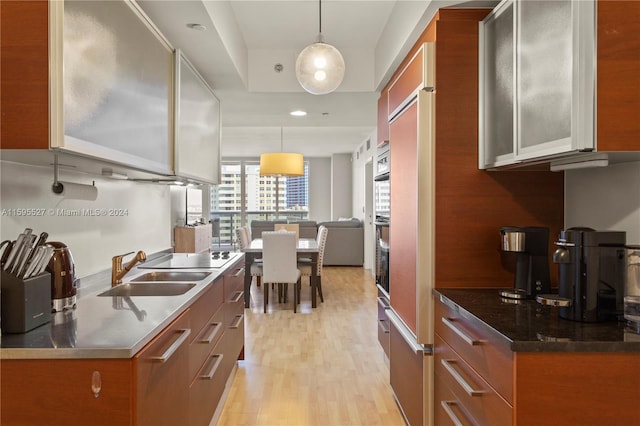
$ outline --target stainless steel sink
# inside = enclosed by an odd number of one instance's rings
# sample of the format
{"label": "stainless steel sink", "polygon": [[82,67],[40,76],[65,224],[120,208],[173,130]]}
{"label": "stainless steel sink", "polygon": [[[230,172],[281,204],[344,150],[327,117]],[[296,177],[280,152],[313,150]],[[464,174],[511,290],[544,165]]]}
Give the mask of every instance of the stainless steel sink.
{"label": "stainless steel sink", "polygon": [[128,282],[149,282],[153,281],[157,282],[170,281],[174,282],[189,281],[191,282],[196,281],[200,281],[209,276],[212,272],[199,272],[177,271],[155,271],[153,272],[149,272],[132,279]]}
{"label": "stainless steel sink", "polygon": [[174,296],[184,294],[196,285],[195,283],[173,282],[147,282],[145,283],[126,283],[118,285],[102,293],[98,294],[98,296]]}

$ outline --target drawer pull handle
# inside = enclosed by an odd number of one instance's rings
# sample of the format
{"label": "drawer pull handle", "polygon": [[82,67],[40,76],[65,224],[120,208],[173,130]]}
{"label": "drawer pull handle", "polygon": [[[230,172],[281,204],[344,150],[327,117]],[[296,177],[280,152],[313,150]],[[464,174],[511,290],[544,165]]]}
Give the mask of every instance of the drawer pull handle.
{"label": "drawer pull handle", "polygon": [[235,278],[239,277],[240,275],[244,274],[245,268],[243,267],[239,269],[238,270],[233,276]]}
{"label": "drawer pull handle", "polygon": [[456,415],[453,411],[451,407],[453,405],[458,405],[456,401],[441,401],[441,405],[445,412],[448,416],[455,426],[464,426],[464,424]]}
{"label": "drawer pull handle", "polygon": [[377,300],[379,305],[383,307],[385,309],[389,309],[390,307],[390,305],[387,298],[382,297],[378,297]]}
{"label": "drawer pull handle", "polygon": [[198,343],[209,344],[213,341],[216,335],[222,330],[221,325],[223,325],[219,322],[214,322],[209,324],[212,328],[211,327],[211,331],[208,336],[202,339],[198,340]]}
{"label": "drawer pull handle", "polygon": [[199,378],[205,380],[211,380],[214,376],[223,358],[223,354],[213,354],[210,358],[210,359],[214,359],[215,358],[216,360],[207,374],[200,375]]}
{"label": "drawer pull handle", "polygon": [[242,321],[244,316],[244,314],[238,314],[240,315],[236,315],[235,318],[234,322],[228,327],[231,329],[237,329]]}
{"label": "drawer pull handle", "polygon": [[462,388],[472,397],[477,396],[481,396],[485,391],[473,389],[467,382],[453,367],[451,363],[455,362],[455,360],[448,360],[442,359],[441,363],[444,367],[451,375]]}
{"label": "drawer pull handle", "polygon": [[482,344],[482,340],[474,339],[467,334],[461,330],[448,318],[442,317],[441,319],[444,324],[460,337],[466,342],[470,345],[474,346]]}
{"label": "drawer pull handle", "polygon": [[244,291],[238,291],[235,293],[235,297],[229,300],[233,303],[236,303],[244,299]]}
{"label": "drawer pull handle", "polygon": [[170,359],[171,357],[187,338],[190,335],[191,331],[190,329],[181,329],[176,331],[181,334],[162,355],[150,357],[150,360],[163,363]]}
{"label": "drawer pull handle", "polygon": [[388,325],[386,320],[379,320],[378,319],[380,328],[382,329],[385,334],[389,334],[390,333],[390,329]]}

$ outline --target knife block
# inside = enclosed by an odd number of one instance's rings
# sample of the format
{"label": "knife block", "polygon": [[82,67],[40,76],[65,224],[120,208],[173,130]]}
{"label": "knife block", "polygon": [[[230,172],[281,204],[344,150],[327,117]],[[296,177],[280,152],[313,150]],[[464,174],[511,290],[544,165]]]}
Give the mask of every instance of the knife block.
{"label": "knife block", "polygon": [[0,322],[2,333],[24,333],[49,322],[51,318],[51,275],[47,272],[24,280],[1,270],[1,311]]}

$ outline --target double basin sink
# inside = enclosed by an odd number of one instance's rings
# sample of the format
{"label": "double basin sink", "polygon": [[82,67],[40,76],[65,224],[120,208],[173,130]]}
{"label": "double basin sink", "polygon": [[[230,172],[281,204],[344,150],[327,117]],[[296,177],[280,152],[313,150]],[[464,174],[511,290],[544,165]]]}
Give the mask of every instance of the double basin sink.
{"label": "double basin sink", "polygon": [[210,272],[172,271],[159,271],[157,272],[148,272],[132,279],[125,283],[115,286],[97,296],[106,296],[175,296],[184,294],[198,284],[194,282],[202,281],[212,273]]}

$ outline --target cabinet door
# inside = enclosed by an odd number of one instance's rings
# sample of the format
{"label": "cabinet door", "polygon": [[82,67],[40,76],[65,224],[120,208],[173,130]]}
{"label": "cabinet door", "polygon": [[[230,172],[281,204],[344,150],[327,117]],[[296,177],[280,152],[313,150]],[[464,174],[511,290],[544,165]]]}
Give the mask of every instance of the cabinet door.
{"label": "cabinet door", "polygon": [[173,50],[134,2],[125,1],[55,1],[50,3],[53,24],[51,34],[51,118],[52,122],[51,147],[113,162],[152,172],[167,174],[172,172],[172,146],[173,138],[171,122],[172,105]]}
{"label": "cabinet door", "polygon": [[517,3],[517,92],[518,140],[517,155],[519,159],[524,159],[593,148],[593,113],[594,99],[593,58],[595,49],[593,39],[595,24],[591,11],[594,6],[592,1],[555,0],[551,1],[521,1]]}
{"label": "cabinet door", "polygon": [[176,56],[176,107],[175,172],[178,176],[193,179],[211,184],[218,184],[220,180],[220,103],[210,87],[181,51],[177,51]]}
{"label": "cabinet door", "polygon": [[480,96],[479,141],[480,145],[479,154],[479,167],[484,168],[496,166],[513,162],[514,156],[515,128],[515,116],[514,103],[515,81],[514,40],[514,1],[508,1],[499,5],[495,10],[480,26],[480,79],[479,84]]}
{"label": "cabinet door", "polygon": [[136,425],[176,425],[183,424],[188,415],[189,393],[189,336],[191,331],[189,327],[189,311],[188,309],[134,357],[134,368],[137,373],[136,406]]}

